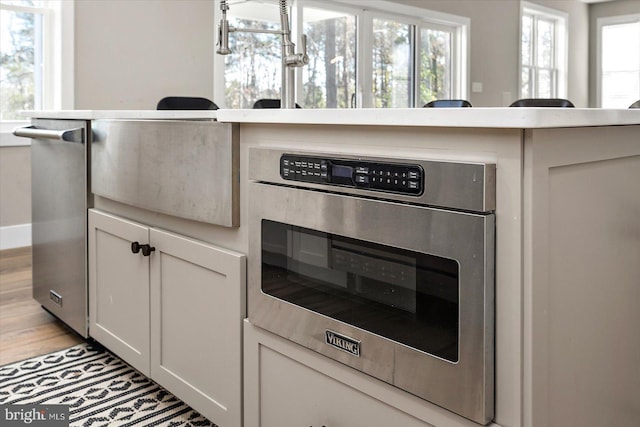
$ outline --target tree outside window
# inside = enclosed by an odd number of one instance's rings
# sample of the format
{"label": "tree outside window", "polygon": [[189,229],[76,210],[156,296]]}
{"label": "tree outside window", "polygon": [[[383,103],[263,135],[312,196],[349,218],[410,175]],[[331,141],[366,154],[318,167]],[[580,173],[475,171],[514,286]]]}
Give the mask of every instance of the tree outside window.
{"label": "tree outside window", "polygon": [[372,77],[374,100],[374,106],[380,108],[403,107],[410,107],[412,103],[412,64],[411,57],[412,47],[411,26],[400,22],[384,19],[373,19],[373,43],[372,66]]}
{"label": "tree outside window", "polygon": [[453,98],[452,91],[452,71],[453,65],[451,56],[452,38],[452,32],[433,29],[422,29],[420,34],[421,40],[420,63],[420,68],[419,105],[423,105],[433,100],[442,99],[449,99]]}
{"label": "tree outside window", "polygon": [[348,108],[354,106],[356,87],[356,19],[354,15],[306,7],[303,9],[304,31],[308,39],[308,53],[310,61],[307,67],[303,68],[303,105],[307,108]]}
{"label": "tree outside window", "polygon": [[2,120],[12,120],[19,119],[17,111],[42,108],[42,76],[43,42],[42,38],[43,18],[42,10],[38,8],[40,2],[28,1],[2,1],[0,13],[0,107]]}
{"label": "tree outside window", "polygon": [[[251,108],[258,99],[279,99],[281,83],[281,55],[279,37],[278,35],[244,32],[232,32],[229,37],[229,46],[233,53],[225,56],[225,99],[227,108]],[[229,21],[231,25],[238,28],[249,28],[275,30],[279,29],[280,24],[275,22],[236,18]]]}

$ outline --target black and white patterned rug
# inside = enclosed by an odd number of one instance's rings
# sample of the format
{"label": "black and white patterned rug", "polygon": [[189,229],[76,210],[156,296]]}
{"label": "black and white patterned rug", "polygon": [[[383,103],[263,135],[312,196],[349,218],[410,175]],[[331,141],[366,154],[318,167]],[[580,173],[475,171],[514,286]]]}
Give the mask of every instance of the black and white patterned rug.
{"label": "black and white patterned rug", "polygon": [[96,343],[84,343],[68,349],[0,367],[0,405],[42,404],[57,405],[69,405],[69,426],[176,426],[216,426],[170,393],[125,363]]}

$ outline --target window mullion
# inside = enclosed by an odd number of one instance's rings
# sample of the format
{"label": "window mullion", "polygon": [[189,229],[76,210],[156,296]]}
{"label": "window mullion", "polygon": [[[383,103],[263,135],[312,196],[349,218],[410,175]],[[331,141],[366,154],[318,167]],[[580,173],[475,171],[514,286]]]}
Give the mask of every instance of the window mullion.
{"label": "window mullion", "polygon": [[414,97],[412,105],[414,107],[420,107],[422,106],[417,104],[420,100],[420,88],[421,66],[421,59],[422,45],[421,34],[423,30],[422,25],[414,26],[414,34],[413,57],[414,62],[413,67],[413,95]]}
{"label": "window mullion", "polygon": [[532,67],[531,84],[531,93],[534,98],[539,97],[538,86],[538,75],[539,77],[538,68],[538,33],[537,29],[538,25],[538,17],[534,15],[532,17],[532,54],[531,63]]}
{"label": "window mullion", "polygon": [[372,64],[373,60],[372,51],[373,46],[371,42],[372,38],[365,35],[373,33],[373,18],[371,12],[364,11],[361,16],[362,25],[358,25],[358,45],[360,48],[358,52],[358,62],[360,66],[359,74],[361,83],[360,89],[362,108],[371,108],[374,106],[372,88],[373,83],[372,74]]}

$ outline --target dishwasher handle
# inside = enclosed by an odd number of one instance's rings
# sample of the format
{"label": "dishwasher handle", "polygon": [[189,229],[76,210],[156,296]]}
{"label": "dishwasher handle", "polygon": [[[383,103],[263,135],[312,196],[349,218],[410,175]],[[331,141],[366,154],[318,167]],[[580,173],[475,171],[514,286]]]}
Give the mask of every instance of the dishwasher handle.
{"label": "dishwasher handle", "polygon": [[47,139],[78,143],[84,143],[84,128],[77,128],[62,130],[39,129],[34,126],[28,126],[26,127],[16,128],[13,132],[14,136],[41,139]]}

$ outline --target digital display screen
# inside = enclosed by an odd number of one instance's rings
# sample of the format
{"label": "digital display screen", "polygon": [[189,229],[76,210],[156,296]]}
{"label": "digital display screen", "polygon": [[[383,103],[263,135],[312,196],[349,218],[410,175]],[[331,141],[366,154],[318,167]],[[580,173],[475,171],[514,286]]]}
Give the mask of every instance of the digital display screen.
{"label": "digital display screen", "polygon": [[351,178],[353,173],[353,168],[349,166],[337,165],[333,165],[332,168],[332,176],[336,177]]}

